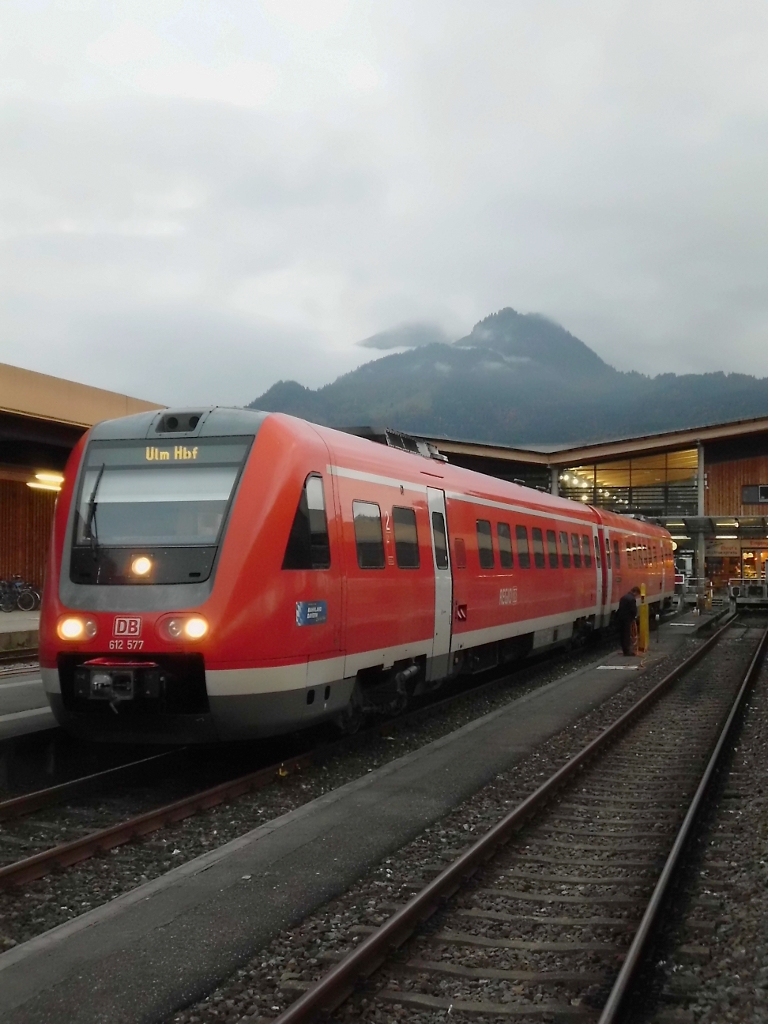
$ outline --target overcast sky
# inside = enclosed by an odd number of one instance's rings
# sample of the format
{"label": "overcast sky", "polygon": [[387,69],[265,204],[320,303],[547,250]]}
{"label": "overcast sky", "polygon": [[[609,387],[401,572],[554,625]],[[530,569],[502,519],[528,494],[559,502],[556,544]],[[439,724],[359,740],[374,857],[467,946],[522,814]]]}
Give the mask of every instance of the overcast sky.
{"label": "overcast sky", "polygon": [[768,3],[760,2],[517,0],[55,0],[3,0],[0,4],[0,360],[163,402],[247,403],[281,377],[317,387],[374,355],[356,342],[405,323],[426,322],[455,339],[501,306],[548,314],[617,367],[652,373],[723,369],[768,374]]}

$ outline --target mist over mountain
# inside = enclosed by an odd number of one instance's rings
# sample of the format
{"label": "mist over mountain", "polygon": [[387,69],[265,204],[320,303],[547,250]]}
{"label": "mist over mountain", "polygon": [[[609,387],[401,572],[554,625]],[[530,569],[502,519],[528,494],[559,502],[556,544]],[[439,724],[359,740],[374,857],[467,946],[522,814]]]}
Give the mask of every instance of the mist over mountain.
{"label": "mist over mountain", "polygon": [[[663,374],[653,378],[634,372],[618,372],[581,341],[558,324],[538,314],[522,314],[508,307],[481,320],[467,336],[454,342],[430,341],[425,324],[412,331],[412,348],[376,359],[314,391],[293,381],[280,381],[250,404],[252,408],[290,413],[332,427],[373,424],[411,432],[515,445],[589,442],[768,414],[768,379],[741,374],[710,373],[697,375]],[[365,340],[370,348],[409,345],[406,329],[395,329]]]}
{"label": "mist over mountain", "polygon": [[383,350],[399,348],[413,348],[424,345],[436,343],[449,343],[450,340],[443,329],[436,325],[427,323],[406,323],[396,327],[376,334],[357,343],[361,347]]}

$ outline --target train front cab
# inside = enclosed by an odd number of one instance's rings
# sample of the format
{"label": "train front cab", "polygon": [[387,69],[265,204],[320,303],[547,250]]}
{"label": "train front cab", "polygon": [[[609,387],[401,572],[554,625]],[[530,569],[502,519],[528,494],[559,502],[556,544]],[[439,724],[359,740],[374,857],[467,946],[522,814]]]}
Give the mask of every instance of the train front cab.
{"label": "train front cab", "polygon": [[[73,453],[57,507],[41,623],[41,666],[49,701],[60,724],[86,738],[142,742],[192,742],[271,734],[296,728],[308,714],[307,669],[309,660],[339,654],[340,585],[337,573],[315,573],[311,598],[326,609],[326,622],[307,616],[310,627],[295,634],[302,572],[281,572],[287,538],[309,467],[325,471],[328,451],[307,423],[288,429],[281,419],[250,411],[214,409],[184,420],[182,413],[145,414],[98,425]],[[332,700],[345,703],[339,691]]]}

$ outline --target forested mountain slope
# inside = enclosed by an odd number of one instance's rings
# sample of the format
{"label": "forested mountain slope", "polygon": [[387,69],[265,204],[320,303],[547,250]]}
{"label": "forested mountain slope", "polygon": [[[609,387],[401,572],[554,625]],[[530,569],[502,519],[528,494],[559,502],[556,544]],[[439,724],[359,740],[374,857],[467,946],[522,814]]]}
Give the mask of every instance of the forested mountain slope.
{"label": "forested mountain slope", "polygon": [[617,371],[565,329],[537,314],[522,315],[508,308],[481,320],[468,336],[453,343],[431,343],[374,360],[314,391],[292,381],[280,381],[250,405],[257,409],[286,412],[332,426],[374,424],[414,432],[509,444],[570,443],[633,435],[768,414],[768,380],[741,374],[661,375],[654,378]]}

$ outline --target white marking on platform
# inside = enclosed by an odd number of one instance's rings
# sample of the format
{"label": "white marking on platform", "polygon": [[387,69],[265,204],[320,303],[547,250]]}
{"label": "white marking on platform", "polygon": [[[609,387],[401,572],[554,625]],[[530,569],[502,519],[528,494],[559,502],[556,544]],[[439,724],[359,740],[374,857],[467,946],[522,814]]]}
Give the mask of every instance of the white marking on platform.
{"label": "white marking on platform", "polygon": [[0,681],[0,690],[5,690],[17,687],[42,686],[42,680],[38,675],[38,677],[30,680],[9,682]]}
{"label": "white marking on platform", "polygon": [[636,671],[640,669],[641,665],[602,665],[598,666],[598,670],[621,670]]}
{"label": "white marking on platform", "polygon": [[678,627],[693,627],[697,625],[697,623],[673,622],[671,622],[666,624],[666,625]]}
{"label": "white marking on platform", "polygon": [[38,708],[25,710],[4,715],[0,715],[0,724],[8,722],[16,721],[36,716],[45,715],[53,715],[49,706]]}

